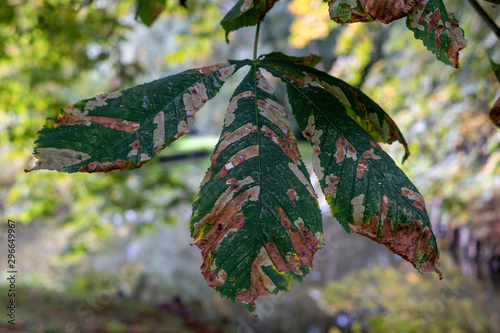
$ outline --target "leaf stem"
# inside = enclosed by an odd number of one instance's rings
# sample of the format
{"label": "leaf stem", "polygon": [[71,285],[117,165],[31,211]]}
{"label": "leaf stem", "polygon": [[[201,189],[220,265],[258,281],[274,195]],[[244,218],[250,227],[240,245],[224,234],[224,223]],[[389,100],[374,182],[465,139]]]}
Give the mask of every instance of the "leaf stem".
{"label": "leaf stem", "polygon": [[257,57],[258,39],[259,39],[260,27],[261,21],[259,21],[257,25],[255,37],[254,41],[254,45],[253,60],[255,61]]}
{"label": "leaf stem", "polygon": [[500,38],[500,29],[493,20],[484,10],[479,4],[476,0],[469,0],[469,1],[471,5],[482,18],[489,27],[494,33],[497,37],[499,40]]}

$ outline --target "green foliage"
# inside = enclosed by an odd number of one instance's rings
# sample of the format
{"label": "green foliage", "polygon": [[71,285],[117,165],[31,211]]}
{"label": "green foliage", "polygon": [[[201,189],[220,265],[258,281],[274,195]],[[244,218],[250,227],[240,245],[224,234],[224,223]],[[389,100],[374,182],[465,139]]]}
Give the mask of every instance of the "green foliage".
{"label": "green foliage", "polygon": [[[211,163],[194,204],[190,226],[192,235],[203,256],[202,272],[208,283],[223,295],[242,302],[253,312],[256,297],[289,289],[292,282],[301,281],[312,267],[313,255],[323,244],[319,209],[315,193],[300,155],[282,105],[259,69],[265,69],[285,83],[293,114],[303,134],[313,147],[314,169],[334,216],[348,232],[356,232],[384,245],[410,262],[420,271],[439,271],[439,254],[423,199],[417,189],[378,144],[399,141],[405,148],[404,161],[409,155],[408,144],[390,116],[360,90],[326,73],[313,68],[319,61],[319,57],[289,57],[277,52],[252,60],[236,61],[194,69],[126,90],[101,95],[71,105],[40,131],[35,150],[37,164],[32,170],[48,169],[69,172],[104,172],[116,169],[137,168],[154,157],[165,147],[189,131],[197,111],[216,94],[227,79],[242,66],[248,65],[252,68],[235,91],[228,107],[221,136],[212,156]],[[465,46],[463,32],[452,15],[447,13],[441,0],[429,0],[409,10],[407,25],[442,62],[458,67],[458,51]],[[239,0],[221,23],[227,34],[242,27],[259,24],[276,1],[255,1]],[[166,1],[139,1],[138,14],[144,23],[151,24],[155,17],[154,6]],[[370,19],[390,20],[367,11]]]}
{"label": "green foliage", "polygon": [[493,309],[480,308],[482,292],[478,286],[467,281],[458,271],[458,267],[445,270],[446,278],[443,283],[439,283],[408,270],[407,265],[401,265],[397,268],[389,267],[376,267],[372,269],[364,269],[346,276],[340,280],[328,284],[322,292],[322,298],[318,302],[321,309],[333,317],[345,316],[351,319],[346,326],[349,331],[358,333],[367,331],[375,333],[390,332],[404,332],[415,333],[424,331],[433,333],[446,332],[490,332],[495,330],[492,322],[496,321]]}

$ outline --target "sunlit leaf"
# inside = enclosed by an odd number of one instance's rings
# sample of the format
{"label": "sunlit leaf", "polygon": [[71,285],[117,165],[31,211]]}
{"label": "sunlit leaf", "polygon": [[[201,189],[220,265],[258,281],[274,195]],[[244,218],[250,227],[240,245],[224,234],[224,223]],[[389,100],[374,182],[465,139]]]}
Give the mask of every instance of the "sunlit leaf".
{"label": "sunlit leaf", "polygon": [[234,62],[193,69],[171,76],[125,90],[101,95],[91,99],[81,101],[65,108],[56,121],[51,121],[40,131],[34,152],[38,160],[33,170],[47,169],[68,172],[105,172],[116,169],[138,168],[152,158],[162,149],[189,131],[197,111],[203,107],[207,101],[214,97],[227,79],[242,65],[238,62]]}
{"label": "sunlit leaf", "polygon": [[274,5],[274,4],[280,0],[238,0],[234,7],[227,13],[221,22],[221,25],[224,29],[226,33],[226,39],[228,42],[228,36],[231,31],[234,31],[247,26],[252,26],[256,25],[263,20],[266,14]]}
{"label": "sunlit leaf", "polygon": [[279,71],[267,68],[286,83],[288,96],[295,117],[305,137],[310,141],[314,151],[313,159],[314,169],[333,215],[342,225],[347,232],[356,232],[384,245],[411,263],[420,271],[435,271],[439,273],[439,255],[436,239],[432,232],[430,222],[426,212],[424,200],[416,188],[394,162],[366,132],[348,116],[342,100],[320,87],[306,86],[294,82]]}
{"label": "sunlit leaf", "polygon": [[437,59],[444,63],[459,68],[459,51],[463,49],[467,44],[464,34],[453,14],[447,12],[442,0],[420,0],[419,4],[408,16],[406,22],[407,27],[414,32],[415,38],[422,40],[425,46],[436,55]]}
{"label": "sunlit leaf", "polygon": [[198,197],[194,203],[190,227],[194,242],[201,250],[203,258],[202,272],[209,285],[230,299],[241,301],[252,311],[257,297],[289,289],[292,282],[302,280],[312,267],[313,254],[323,245],[322,222],[319,207],[305,166],[301,159],[296,143],[283,107],[274,95],[271,86],[254,65],[249,73],[235,91],[227,109],[221,137],[211,158],[211,165],[202,183]]}
{"label": "sunlit leaf", "polygon": [[329,0],[329,10],[331,19],[338,23],[370,22],[375,21],[379,21],[383,23],[389,23],[393,21],[407,16],[415,7],[418,3],[418,0]]}
{"label": "sunlit leaf", "polygon": [[290,57],[280,53],[272,53],[265,56],[261,63],[265,68],[275,74],[277,68],[286,79],[302,85],[320,85],[336,97],[342,104],[349,116],[354,120],[378,142],[389,143],[399,141],[405,148],[404,162],[410,154],[406,140],[394,121],[383,109],[360,90],[337,78],[333,77],[326,73],[307,66],[303,66],[300,64],[307,64],[304,59],[308,59],[312,56],[302,58]]}

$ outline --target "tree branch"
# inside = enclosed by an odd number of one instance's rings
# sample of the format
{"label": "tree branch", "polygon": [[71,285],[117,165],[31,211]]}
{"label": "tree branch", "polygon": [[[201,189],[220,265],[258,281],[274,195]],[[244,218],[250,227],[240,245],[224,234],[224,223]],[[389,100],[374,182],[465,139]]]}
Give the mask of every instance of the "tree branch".
{"label": "tree branch", "polygon": [[472,6],[476,11],[483,19],[490,28],[495,34],[500,41],[500,29],[493,20],[489,16],[479,4],[476,0],[468,0]]}

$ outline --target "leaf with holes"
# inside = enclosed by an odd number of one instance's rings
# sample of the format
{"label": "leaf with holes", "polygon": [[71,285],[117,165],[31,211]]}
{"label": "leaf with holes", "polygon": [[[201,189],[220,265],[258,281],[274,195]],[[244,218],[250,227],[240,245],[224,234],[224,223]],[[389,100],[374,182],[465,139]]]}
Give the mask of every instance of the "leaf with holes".
{"label": "leaf with holes", "polygon": [[226,33],[226,41],[228,41],[228,36],[231,31],[234,31],[244,27],[257,25],[261,21],[262,21],[267,13],[279,0],[238,0],[234,7],[227,13],[221,22],[221,25],[224,29]]}
{"label": "leaf with holes", "polygon": [[319,87],[301,87],[288,83],[287,90],[293,113],[304,135],[310,142],[314,150],[313,160],[314,169],[333,215],[341,224],[347,232],[356,232],[384,245],[411,263],[420,271],[435,271],[439,273],[439,254],[435,237],[432,232],[430,222],[426,212],[424,200],[416,188],[394,162],[366,132],[347,115],[344,106],[337,97]]}
{"label": "leaf with holes", "polygon": [[56,121],[50,121],[39,133],[39,137],[35,144],[34,153],[37,158],[36,166],[29,171],[44,169],[68,172],[105,172],[116,169],[138,168],[152,158],[162,149],[189,131],[197,111],[203,107],[206,102],[215,96],[224,83],[244,62],[233,62],[188,70],[184,72],[125,90],[101,95],[91,99],[81,101],[65,108]]}
{"label": "leaf with holes", "polygon": [[211,165],[202,182],[199,194],[193,205],[193,215],[190,221],[190,227],[194,242],[201,250],[203,258],[202,272],[209,285],[230,299],[241,301],[252,311],[256,297],[289,289],[292,282],[302,280],[312,267],[313,255],[323,244],[322,220],[315,193],[309,181],[309,176],[301,157],[283,107],[274,95],[271,87],[254,64],[249,73],[235,91],[225,115],[224,125],[220,139],[211,158]]}
{"label": "leaf with holes", "polygon": [[342,104],[348,115],[355,121],[378,142],[390,143],[398,141],[405,147],[405,154],[403,158],[403,162],[407,159],[410,154],[406,140],[394,121],[381,107],[367,96],[360,90],[352,86],[341,80],[331,76],[327,73],[315,69],[311,67],[302,65],[307,57],[303,59],[288,56],[278,53],[272,53],[265,56],[261,61],[261,65],[273,74],[283,80],[293,82],[302,86],[307,85],[320,85],[336,97]]}
{"label": "leaf with holes", "polygon": [[463,49],[468,44],[464,36],[464,32],[459,26],[458,20],[456,20],[453,14],[447,12],[442,0],[420,0],[418,4],[407,18],[406,23],[407,27],[414,32],[415,38],[422,40],[427,49],[431,51],[436,55],[437,59],[444,63],[459,68],[459,51]]}

